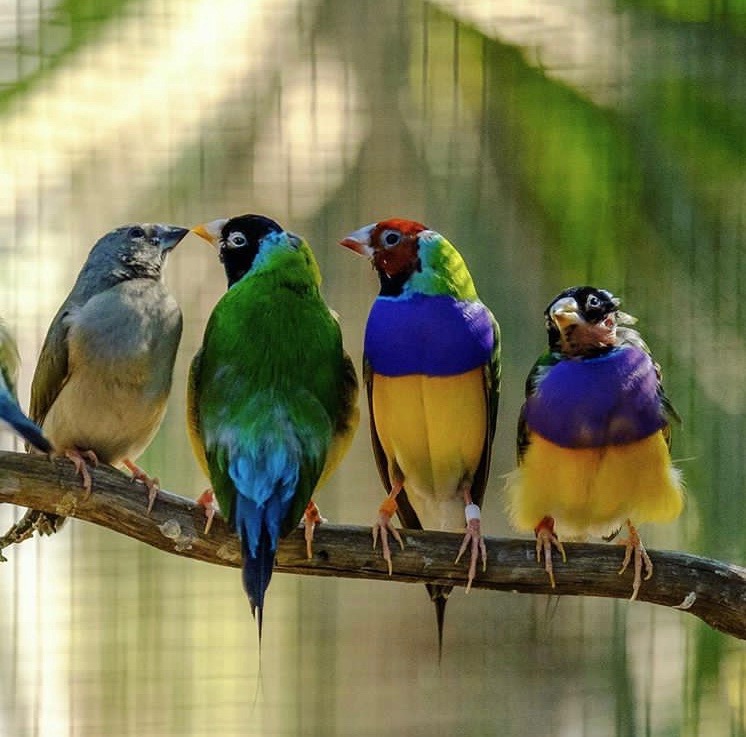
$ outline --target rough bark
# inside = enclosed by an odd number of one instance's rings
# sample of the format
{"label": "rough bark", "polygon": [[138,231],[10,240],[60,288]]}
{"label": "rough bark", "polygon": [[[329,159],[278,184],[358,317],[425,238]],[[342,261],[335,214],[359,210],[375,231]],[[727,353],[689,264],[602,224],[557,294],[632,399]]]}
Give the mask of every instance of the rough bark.
{"label": "rough bark", "polygon": [[[147,496],[143,487],[114,469],[101,467],[93,471],[94,491],[87,499],[71,463],[63,459],[51,461],[45,457],[0,451],[0,501],[57,513],[98,524],[164,551],[219,565],[240,566],[240,552],[237,539],[220,516],[216,517],[209,535],[204,535],[204,510],[189,499],[161,490],[150,517],[146,511]],[[295,532],[282,541],[277,555],[276,572],[463,586],[466,582],[466,564],[453,562],[462,537],[454,533],[403,531],[405,549],[393,548],[393,573],[390,577],[379,551],[372,550],[369,528],[325,524],[316,529],[313,558],[307,560],[302,530]],[[631,594],[632,571],[618,575],[623,553],[619,545],[566,543],[567,563],[555,558],[556,589],[552,589],[542,567],[537,565],[533,540],[486,538],[488,557],[487,571],[479,571],[472,587],[533,594],[582,595],[627,599]],[[741,639],[746,639],[746,568],[678,552],[648,551],[654,564],[654,576],[643,583],[638,600],[688,611],[716,629]]]}

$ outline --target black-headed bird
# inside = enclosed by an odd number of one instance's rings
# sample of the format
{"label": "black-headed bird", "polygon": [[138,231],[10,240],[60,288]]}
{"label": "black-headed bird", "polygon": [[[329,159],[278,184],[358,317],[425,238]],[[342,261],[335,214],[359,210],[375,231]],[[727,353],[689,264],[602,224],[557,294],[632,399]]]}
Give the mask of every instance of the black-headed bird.
{"label": "black-headed bird", "polygon": [[545,568],[554,587],[552,547],[566,557],[558,531],[566,538],[584,539],[592,534],[611,539],[624,527],[628,528],[621,574],[634,559],[633,600],[637,597],[644,573],[647,580],[654,569],[636,528],[638,523],[671,521],[680,514],[684,502],[681,475],[670,459],[670,420],[677,416],[661,385],[660,370],[638,332],[629,326],[637,321],[619,309],[620,301],[607,290],[584,286],[567,289],[552,300],[545,312],[549,349],[536,361],[526,381],[526,399],[520,414],[518,432],[518,469],[509,476],[506,489],[509,516],[517,530],[535,532],[538,561],[543,555]]}
{"label": "black-headed bird", "polygon": [[[380,281],[380,291],[367,320],[364,344],[364,379],[368,395],[372,444],[379,473],[387,494],[373,527],[374,546],[380,534],[383,556],[392,572],[388,533],[402,545],[401,537],[390,520],[396,512],[405,528],[466,532],[456,561],[469,549],[468,589],[475,576],[479,555],[486,566],[486,553],[481,528],[480,511],[487,482],[498,407],[500,371],[500,337],[498,324],[489,309],[480,301],[466,263],[453,245],[443,235],[416,222],[402,219],[390,219],[358,229],[342,240],[341,244],[371,259]],[[437,611],[439,651],[442,647],[442,630],[446,599],[452,587],[427,586]]]}
{"label": "black-headed bird", "polygon": [[357,379],[352,361],[343,349],[340,325],[320,293],[321,274],[309,243],[262,215],[246,215],[195,226],[194,231],[216,247],[228,280],[228,290],[212,310],[201,347],[191,365],[188,392],[188,427],[196,458],[209,477],[221,511],[240,538],[243,560],[243,583],[257,621],[260,643],[265,593],[270,582],[278,541],[304,521],[309,558],[314,525],[321,518],[311,496],[337,466],[348,448],[358,424]]}

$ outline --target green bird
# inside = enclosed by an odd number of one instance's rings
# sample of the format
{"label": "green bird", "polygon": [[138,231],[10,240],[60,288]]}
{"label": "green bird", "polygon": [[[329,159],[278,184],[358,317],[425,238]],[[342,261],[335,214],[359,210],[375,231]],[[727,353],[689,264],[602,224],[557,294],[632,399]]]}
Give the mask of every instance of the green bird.
{"label": "green bird", "polygon": [[[148,487],[150,510],[159,485],[133,463],[156,434],[165,413],[182,326],[181,310],[163,281],[166,257],[190,230],[172,225],[140,223],[121,226],[102,236],[92,248],[70,292],[50,324],[31,385],[30,417],[39,424],[57,452],[73,461],[88,494],[91,490],[91,477],[86,463],[101,463],[127,468]],[[47,534],[57,531],[64,518],[31,509],[0,541],[0,548],[26,538],[36,529]]]}
{"label": "green bird", "polygon": [[20,367],[20,357],[16,343],[6,324],[0,319],[0,418],[4,421],[30,445],[45,453],[51,453],[53,449],[49,441],[43,434],[40,428],[24,414],[18,403],[16,386]]}
{"label": "green bird", "polygon": [[279,539],[292,531],[304,519],[309,556],[314,525],[320,516],[310,497],[340,462],[350,443],[360,418],[357,403],[358,385],[354,366],[343,348],[339,323],[320,294],[320,269],[306,240],[281,228],[274,220],[258,215],[246,215],[200,225],[192,230],[217,248],[228,279],[228,290],[214,308],[206,326],[202,346],[192,362],[188,390],[188,427],[197,460],[210,478],[221,511],[240,538],[243,558],[243,581],[257,624],[261,643],[264,598],[271,576]]}

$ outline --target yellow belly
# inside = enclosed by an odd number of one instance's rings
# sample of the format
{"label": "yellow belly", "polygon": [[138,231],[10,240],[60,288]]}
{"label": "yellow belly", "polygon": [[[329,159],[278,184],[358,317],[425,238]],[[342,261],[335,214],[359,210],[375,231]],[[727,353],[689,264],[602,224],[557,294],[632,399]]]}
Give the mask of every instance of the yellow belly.
{"label": "yellow belly", "polygon": [[393,478],[397,468],[401,471],[409,499],[416,511],[424,528],[460,530],[464,527],[464,502],[459,487],[463,480],[471,477],[479,465],[485,442],[487,415],[483,370],[476,369],[459,375],[447,377],[431,377],[417,374],[398,377],[373,376],[372,391],[372,404],[377,431],[389,465],[389,475]]}
{"label": "yellow belly", "polygon": [[559,537],[608,534],[629,518],[633,523],[670,521],[678,516],[683,506],[683,490],[679,471],[673,467],[663,435],[659,432],[634,443],[597,449],[570,449],[559,447],[534,433],[520,468],[508,479],[506,490],[509,515],[515,527],[528,532],[545,516],[554,517]]}

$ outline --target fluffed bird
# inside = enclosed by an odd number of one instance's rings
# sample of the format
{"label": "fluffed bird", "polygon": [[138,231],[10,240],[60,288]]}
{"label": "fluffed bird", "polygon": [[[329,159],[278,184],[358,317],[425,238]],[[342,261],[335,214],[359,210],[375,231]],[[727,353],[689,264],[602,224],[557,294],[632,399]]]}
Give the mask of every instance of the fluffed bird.
{"label": "fluffed bird", "polygon": [[6,324],[0,319],[0,418],[4,421],[29,444],[44,453],[51,453],[53,449],[50,443],[36,423],[25,415],[18,404],[16,387],[20,365],[20,357],[16,343]]}
{"label": "fluffed bird", "polygon": [[243,580],[261,640],[264,597],[271,578],[278,541],[304,520],[309,558],[314,525],[320,516],[311,496],[338,464],[348,448],[358,423],[357,378],[353,364],[343,349],[340,325],[320,294],[321,275],[310,246],[303,238],[287,231],[271,219],[258,215],[246,215],[200,225],[192,230],[217,248],[228,279],[228,290],[214,308],[206,326],[202,345],[191,365],[188,392],[188,427],[196,458],[209,477],[221,511],[240,538],[243,560]]}
{"label": "fluffed bird", "polygon": [[[153,438],[163,419],[171,386],[174,362],[182,330],[181,310],[164,283],[163,270],[167,255],[190,230],[170,225],[142,223],[121,226],[106,234],[94,245],[71,290],[50,324],[32,382],[30,413],[59,453],[73,461],[86,490],[90,494],[91,480],[86,461],[126,467],[149,488],[149,509],[157,492],[157,480],[149,477],[133,463]],[[32,510],[2,539],[7,543],[19,540],[17,530],[35,527],[44,534],[56,531],[64,518]]]}
{"label": "fluffed bird", "polygon": [[538,562],[542,557],[553,588],[555,584],[551,550],[554,546],[565,559],[565,552],[554,526],[576,540],[597,534],[611,540],[624,526],[628,530],[620,575],[634,558],[633,600],[638,596],[644,570],[646,580],[652,576],[653,567],[635,525],[647,521],[663,522],[675,519],[683,509],[682,477],[670,459],[670,420],[679,418],[662,388],[660,370],[638,332],[630,326],[637,320],[619,309],[620,300],[606,290],[583,285],[567,289],[554,298],[545,311],[549,349],[536,361],[526,381],[526,399],[520,414],[518,432],[518,469],[507,479],[508,512],[516,529],[535,532]]}
{"label": "fluffed bird", "polygon": [[[494,316],[479,299],[468,268],[458,251],[445,237],[419,223],[402,219],[390,219],[364,227],[344,237],[341,244],[370,259],[380,279],[380,293],[374,302],[367,321],[364,342],[364,381],[367,389],[373,452],[387,495],[373,527],[374,547],[380,534],[383,556],[392,572],[388,533],[404,546],[391,518],[396,511],[405,528],[466,531],[456,562],[468,547],[470,553],[467,592],[475,576],[479,555],[486,566],[486,552],[481,531],[480,510],[488,477],[498,406],[500,374],[500,332]],[[436,607],[439,648],[441,652],[445,604],[452,587],[427,586]]]}

